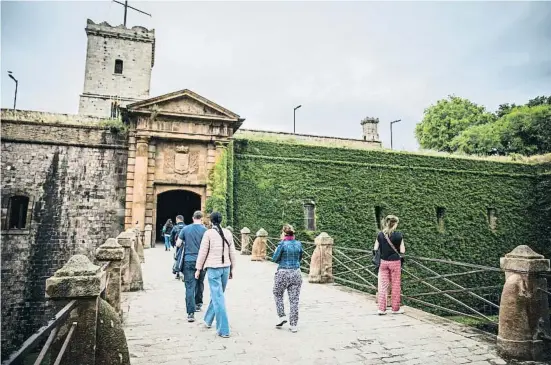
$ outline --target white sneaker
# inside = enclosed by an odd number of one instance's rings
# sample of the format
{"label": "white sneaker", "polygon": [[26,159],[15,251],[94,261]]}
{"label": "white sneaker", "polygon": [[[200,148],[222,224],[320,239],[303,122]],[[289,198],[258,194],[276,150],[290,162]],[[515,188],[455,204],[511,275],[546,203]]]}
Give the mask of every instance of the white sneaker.
{"label": "white sneaker", "polygon": [[290,330],[292,333],[296,333],[298,331],[297,326],[290,326]]}
{"label": "white sneaker", "polygon": [[391,311],[392,314],[402,314],[406,313],[403,311],[405,310],[401,308],[397,311]]}
{"label": "white sneaker", "polygon": [[285,316],[281,317],[280,316],[276,325],[276,328],[281,329],[283,325],[287,323],[288,321],[287,322],[287,317]]}
{"label": "white sneaker", "polygon": [[377,313],[379,315],[386,315],[386,311],[384,311],[378,310]]}

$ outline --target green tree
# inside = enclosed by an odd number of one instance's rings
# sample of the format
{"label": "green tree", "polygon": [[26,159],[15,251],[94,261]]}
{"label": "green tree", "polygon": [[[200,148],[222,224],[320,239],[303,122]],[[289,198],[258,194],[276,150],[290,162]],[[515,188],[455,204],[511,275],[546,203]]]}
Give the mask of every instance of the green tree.
{"label": "green tree", "polygon": [[450,144],[453,150],[467,154],[487,155],[495,153],[502,154],[506,151],[502,143],[502,138],[503,133],[501,124],[494,122],[470,127],[461,133],[452,140]]}
{"label": "green tree", "polygon": [[505,115],[496,122],[499,125],[497,129],[501,132],[500,139],[507,153],[518,153],[524,155],[530,155],[547,153],[551,152],[551,105],[546,103],[539,103],[531,107],[527,105],[517,108]]}
{"label": "green tree", "polygon": [[483,106],[480,106],[466,99],[451,95],[446,99],[439,100],[436,104],[425,109],[423,120],[415,127],[415,134],[422,148],[432,149],[440,151],[452,152],[457,149],[451,144],[452,140],[469,127],[489,123],[495,120],[495,116],[487,112]]}

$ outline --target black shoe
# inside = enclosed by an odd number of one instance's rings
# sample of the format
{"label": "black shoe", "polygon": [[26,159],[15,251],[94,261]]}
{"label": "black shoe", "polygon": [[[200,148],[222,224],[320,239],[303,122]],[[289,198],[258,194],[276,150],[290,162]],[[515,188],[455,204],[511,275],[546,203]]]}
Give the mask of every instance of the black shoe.
{"label": "black shoe", "polygon": [[194,322],[195,320],[194,315],[195,314],[192,313],[188,314],[187,321],[190,322]]}
{"label": "black shoe", "polygon": [[202,308],[202,304],[198,304],[197,306],[196,304],[195,312],[200,312]]}

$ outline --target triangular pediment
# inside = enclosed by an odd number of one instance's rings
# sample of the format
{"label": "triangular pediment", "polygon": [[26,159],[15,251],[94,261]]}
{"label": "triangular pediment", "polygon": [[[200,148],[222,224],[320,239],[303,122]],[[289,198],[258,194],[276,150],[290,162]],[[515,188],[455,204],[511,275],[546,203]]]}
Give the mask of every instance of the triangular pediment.
{"label": "triangular pediment", "polygon": [[135,112],[153,112],[160,114],[179,116],[186,117],[184,116],[218,119],[236,121],[240,119],[238,115],[195,93],[187,89],[148,99],[142,101],[127,105],[128,111]]}

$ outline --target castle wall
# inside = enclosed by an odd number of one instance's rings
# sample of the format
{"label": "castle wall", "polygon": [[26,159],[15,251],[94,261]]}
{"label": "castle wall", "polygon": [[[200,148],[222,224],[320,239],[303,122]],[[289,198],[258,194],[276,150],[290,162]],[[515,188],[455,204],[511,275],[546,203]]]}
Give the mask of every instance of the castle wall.
{"label": "castle wall", "polygon": [[[50,276],[66,262],[71,255],[81,253],[91,256],[92,252],[109,237],[113,237],[123,229],[127,152],[126,137],[97,126],[100,120],[86,117],[45,113],[2,110],[1,166],[2,180],[1,280],[2,352],[3,357],[15,349],[48,319],[46,302],[44,297],[45,279]],[[29,198],[26,226],[21,229],[10,229],[10,196],[21,195]]]}

